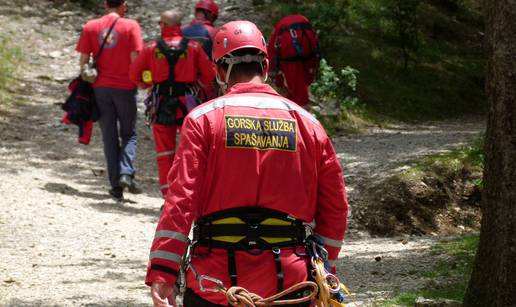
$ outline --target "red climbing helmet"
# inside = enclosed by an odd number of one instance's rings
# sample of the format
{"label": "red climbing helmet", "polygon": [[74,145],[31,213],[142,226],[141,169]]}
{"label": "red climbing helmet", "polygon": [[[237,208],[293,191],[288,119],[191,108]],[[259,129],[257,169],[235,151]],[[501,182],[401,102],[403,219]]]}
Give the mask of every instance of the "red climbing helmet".
{"label": "red climbing helmet", "polygon": [[218,17],[219,11],[218,5],[212,0],[199,0],[195,6],[195,9],[202,9],[207,11],[211,13],[215,18],[215,19]]}
{"label": "red climbing helmet", "polygon": [[252,48],[256,49],[266,57],[267,55],[267,49],[264,37],[260,30],[259,30],[255,24],[249,21],[232,21],[223,25],[215,35],[213,50],[213,59],[216,64],[222,57],[224,57],[237,50],[245,48]]}

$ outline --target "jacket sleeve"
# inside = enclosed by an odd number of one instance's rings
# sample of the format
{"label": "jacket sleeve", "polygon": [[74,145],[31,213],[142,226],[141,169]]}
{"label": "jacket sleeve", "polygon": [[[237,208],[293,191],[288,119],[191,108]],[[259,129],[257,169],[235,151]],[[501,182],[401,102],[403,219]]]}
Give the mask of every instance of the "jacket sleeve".
{"label": "jacket sleeve", "polygon": [[185,252],[188,242],[188,235],[193,221],[198,215],[200,205],[199,200],[200,191],[204,177],[207,160],[207,145],[205,145],[205,139],[200,126],[189,115],[183,124],[180,145],[171,170],[168,176],[169,189],[151,248],[145,283],[150,286],[154,282],[164,283],[171,286],[176,282],[182,256]]}
{"label": "jacket sleeve", "polygon": [[215,77],[215,70],[214,65],[210,59],[208,57],[203,49],[203,48],[198,47],[200,48],[196,48],[197,53],[198,53],[196,66],[199,72],[199,79],[200,83],[204,86],[210,86]]}
{"label": "jacket sleeve", "polygon": [[321,163],[318,174],[317,203],[315,222],[316,223],[315,232],[324,242],[325,247],[328,252],[329,263],[333,270],[339,253],[347,226],[347,220],[348,206],[345,187],[342,175],[342,171],[330,139],[325,135],[322,148]]}
{"label": "jacket sleeve", "polygon": [[150,69],[150,66],[147,59],[147,48],[140,53],[133,63],[131,63],[129,75],[131,81],[138,86],[145,86],[145,84],[142,79],[142,72],[145,70]]}

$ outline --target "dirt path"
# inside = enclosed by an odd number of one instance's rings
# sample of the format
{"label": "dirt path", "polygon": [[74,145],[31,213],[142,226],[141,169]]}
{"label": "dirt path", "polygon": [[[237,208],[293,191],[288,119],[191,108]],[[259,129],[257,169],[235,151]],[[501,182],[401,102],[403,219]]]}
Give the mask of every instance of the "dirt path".
{"label": "dirt path", "polygon": [[[16,103],[9,112],[0,111],[0,306],[130,306],[149,305],[148,289],[143,283],[149,248],[162,202],[157,187],[153,144],[150,130],[144,126],[140,115],[138,154],[138,179],[146,193],[137,196],[129,195],[123,204],[116,203],[107,196],[107,184],[99,130],[95,129],[93,143],[86,147],[76,142],[76,128],[60,124],[62,113],[59,106],[66,96],[66,82],[77,73],[77,55],[72,51],[82,24],[90,16],[73,6],[52,7],[52,2],[46,1],[11,1],[0,0],[0,31],[11,34],[17,43],[28,42],[31,50],[25,50],[28,64],[22,68]],[[353,200],[365,178],[381,177],[407,160],[435,151],[456,146],[480,131],[482,123],[457,121],[426,126],[407,126],[392,130],[373,131],[369,134],[338,138],[334,141],[346,171],[346,178]],[[356,298],[367,302],[398,285],[403,289],[415,289],[423,283],[409,273],[428,268],[434,260],[427,254],[431,238],[412,238],[404,245],[397,239],[364,239],[353,231],[339,260],[340,271],[352,290],[359,293]],[[154,12],[161,10],[165,1],[150,0],[136,3],[132,14],[142,20],[147,34],[156,29]],[[222,21],[234,16],[255,20],[256,16],[239,1],[222,1]],[[176,1],[181,7],[190,8],[192,1]],[[382,261],[373,260],[380,254]]]}

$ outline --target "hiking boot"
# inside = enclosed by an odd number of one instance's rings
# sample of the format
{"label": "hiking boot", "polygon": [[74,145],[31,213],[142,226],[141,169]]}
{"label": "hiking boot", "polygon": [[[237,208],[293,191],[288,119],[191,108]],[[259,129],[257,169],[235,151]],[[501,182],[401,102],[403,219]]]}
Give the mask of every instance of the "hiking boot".
{"label": "hiking boot", "polygon": [[121,187],[115,187],[109,190],[109,194],[115,199],[118,201],[119,201],[123,200],[123,188]]}
{"label": "hiking boot", "polygon": [[137,185],[133,179],[132,176],[125,174],[120,176],[119,183],[122,188],[127,188],[130,193],[134,194],[138,194],[142,193],[142,191]]}

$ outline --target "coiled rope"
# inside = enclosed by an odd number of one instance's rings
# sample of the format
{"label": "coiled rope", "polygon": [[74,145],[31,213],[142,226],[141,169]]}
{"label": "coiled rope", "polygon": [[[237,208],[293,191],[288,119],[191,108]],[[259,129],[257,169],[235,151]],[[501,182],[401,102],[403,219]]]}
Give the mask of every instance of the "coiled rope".
{"label": "coiled rope", "polygon": [[[225,294],[228,301],[232,306],[245,307],[277,306],[298,304],[312,301],[316,296],[318,292],[318,288],[317,284],[311,281],[306,281],[297,284],[281,292],[267,298],[263,298],[256,294],[250,292],[244,288],[240,287],[232,287],[228,289],[221,289]],[[306,291],[302,293],[304,296],[300,298],[284,300],[280,300],[280,298],[305,288],[309,288],[310,294],[306,295]]]}

